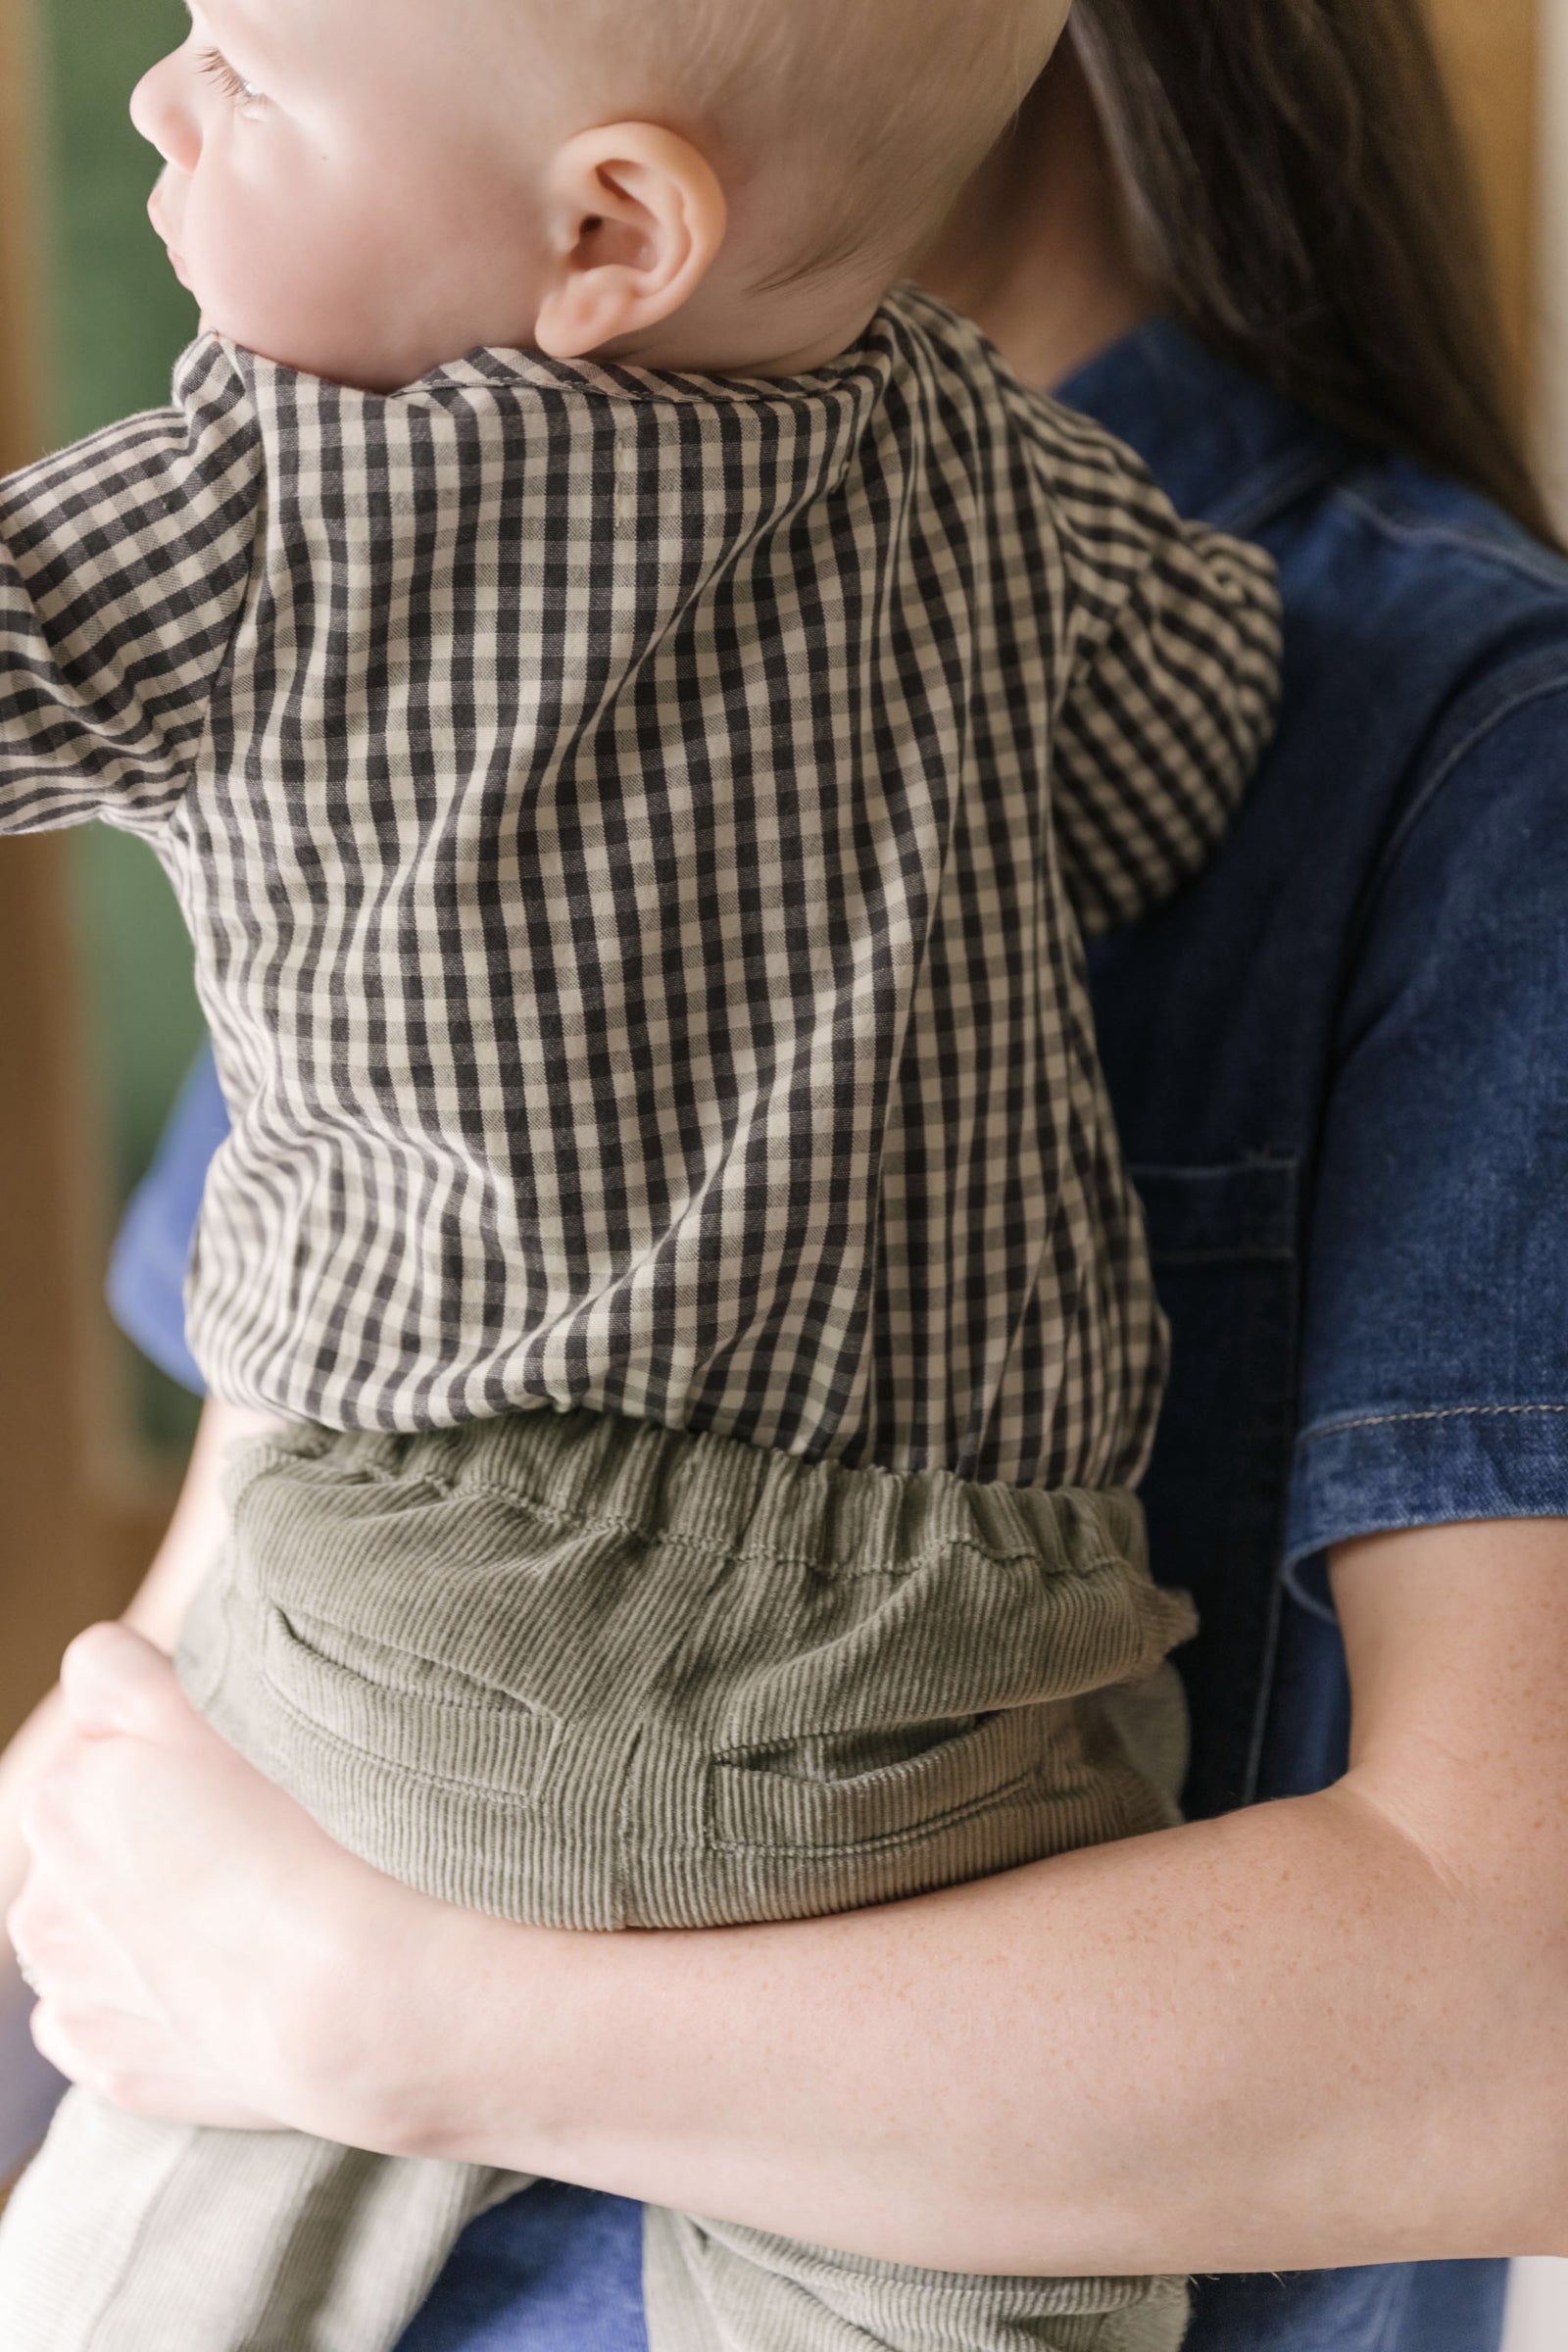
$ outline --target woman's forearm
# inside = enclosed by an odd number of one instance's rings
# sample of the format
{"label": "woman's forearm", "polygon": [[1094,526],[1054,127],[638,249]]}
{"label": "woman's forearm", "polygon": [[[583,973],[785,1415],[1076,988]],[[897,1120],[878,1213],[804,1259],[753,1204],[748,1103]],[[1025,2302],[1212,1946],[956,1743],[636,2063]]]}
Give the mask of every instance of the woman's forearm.
{"label": "woman's forearm", "polygon": [[[718,1936],[549,1940],[548,1953],[508,1951],[516,1930],[454,1921],[451,1983],[486,1985],[477,2010],[454,1996],[448,2042],[483,2015],[486,2044],[456,2063],[492,2086],[484,2132],[455,2151],[889,2258],[952,2269],[1073,2274],[1332,2267],[1385,2260],[1568,2250],[1568,2217],[1546,2192],[1564,2178],[1560,1960],[1544,1955],[1536,1987],[1510,1963],[1510,2014],[1477,2013],[1475,1921],[1397,1833],[1347,1795],[1303,1800],[1066,1859],[893,1912]],[[1532,1989],[1539,1996],[1543,2062],[1529,2081],[1517,2063]],[[514,2082],[497,2060],[508,2046],[527,2054]],[[513,2034],[501,2024],[514,1978]]]}
{"label": "woman's forearm", "polygon": [[923,1901],[801,1925],[684,1935],[565,1936],[485,1920],[413,1892],[349,1855],[192,1714],[155,1651],[113,1634],[73,1658],[72,1705],[87,1735],[29,1812],[36,1868],[14,1924],[48,1984],[46,2046],[83,2080],[136,2112],[200,2123],[281,2123],[352,2144],[546,2173],[867,2254],[959,2269],[1074,2273],[1293,2268],[1568,2248],[1568,1524],[1382,1539],[1341,1590],[1358,1709],[1353,1769],[1336,1791],[1068,1857]]}
{"label": "woman's forearm", "polygon": [[1355,1662],[1366,1700],[1356,1768],[1339,1790],[1073,1856],[901,1908],[774,1929],[594,1939],[542,1936],[452,1913],[410,1938],[436,1966],[410,1966],[404,2033],[444,2053],[427,2113],[406,2112],[409,2141],[908,2262],[966,2270],[1110,2273],[1317,2268],[1394,2260],[1568,2251],[1568,1737],[1560,1695],[1568,1632],[1568,1534],[1560,1527],[1387,1538],[1357,1566]]}

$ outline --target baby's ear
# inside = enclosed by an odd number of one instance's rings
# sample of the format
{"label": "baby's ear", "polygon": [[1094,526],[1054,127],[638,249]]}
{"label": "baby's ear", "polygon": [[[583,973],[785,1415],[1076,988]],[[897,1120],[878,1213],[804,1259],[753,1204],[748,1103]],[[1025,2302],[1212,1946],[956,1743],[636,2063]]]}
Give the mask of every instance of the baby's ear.
{"label": "baby's ear", "polygon": [[591,130],[574,137],[556,157],[549,187],[551,270],[535,330],[536,345],[549,356],[568,361],[659,327],[686,304],[704,281],[724,242],[727,225],[726,200],[713,170],[690,142],[666,129],[635,122]]}

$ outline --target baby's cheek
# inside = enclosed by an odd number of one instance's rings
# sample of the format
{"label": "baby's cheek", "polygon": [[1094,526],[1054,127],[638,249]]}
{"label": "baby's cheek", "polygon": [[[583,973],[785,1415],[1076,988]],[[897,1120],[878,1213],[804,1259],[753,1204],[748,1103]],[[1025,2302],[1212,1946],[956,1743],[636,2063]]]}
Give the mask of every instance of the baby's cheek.
{"label": "baby's cheek", "polygon": [[266,322],[278,309],[277,268],[272,253],[274,229],[265,217],[225,192],[194,191],[185,218],[183,255],[189,286],[199,305],[204,326],[252,349],[265,349]]}
{"label": "baby's cheek", "polygon": [[331,376],[340,372],[347,323],[364,300],[363,282],[329,227],[280,194],[276,204],[228,208],[210,219],[198,265],[192,256],[196,292],[206,318],[214,329],[267,358],[308,373]]}
{"label": "baby's cheek", "polygon": [[[482,340],[518,341],[531,323],[485,287],[488,274],[501,278],[509,292],[520,273],[515,255],[493,259],[494,236],[484,242],[484,269],[473,267],[474,219],[464,217],[460,232],[450,224],[451,203],[413,174],[389,185],[383,162],[375,174],[355,168],[355,157],[321,157],[280,149],[281,162],[269,155],[266,174],[207,186],[193,205],[187,265],[207,325],[262,356],[314,376],[370,391],[391,392]],[[454,270],[451,258],[467,250],[469,268]]]}

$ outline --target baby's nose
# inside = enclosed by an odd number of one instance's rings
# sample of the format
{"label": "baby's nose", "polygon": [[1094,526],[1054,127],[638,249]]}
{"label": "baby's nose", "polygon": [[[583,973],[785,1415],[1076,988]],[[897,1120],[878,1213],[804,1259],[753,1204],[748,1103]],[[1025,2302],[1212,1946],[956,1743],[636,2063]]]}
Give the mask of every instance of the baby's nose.
{"label": "baby's nose", "polygon": [[176,51],[154,66],[137,85],[130,102],[130,117],[137,130],[158,150],[167,163],[183,172],[193,170],[200,153],[200,130],[196,112],[189,102],[189,76],[182,51]]}

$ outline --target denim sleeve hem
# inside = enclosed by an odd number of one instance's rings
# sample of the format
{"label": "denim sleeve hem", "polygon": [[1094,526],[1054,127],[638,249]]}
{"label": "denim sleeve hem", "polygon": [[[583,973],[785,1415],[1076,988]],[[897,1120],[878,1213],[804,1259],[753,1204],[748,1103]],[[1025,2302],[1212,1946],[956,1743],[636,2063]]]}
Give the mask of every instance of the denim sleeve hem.
{"label": "denim sleeve hem", "polygon": [[1286,1544],[1287,1579],[1298,1599],[1318,1614],[1324,1613],[1326,1589],[1317,1563],[1330,1547],[1372,1535],[1471,1521],[1568,1516],[1568,1401],[1377,1412],[1318,1422],[1297,1442]]}

